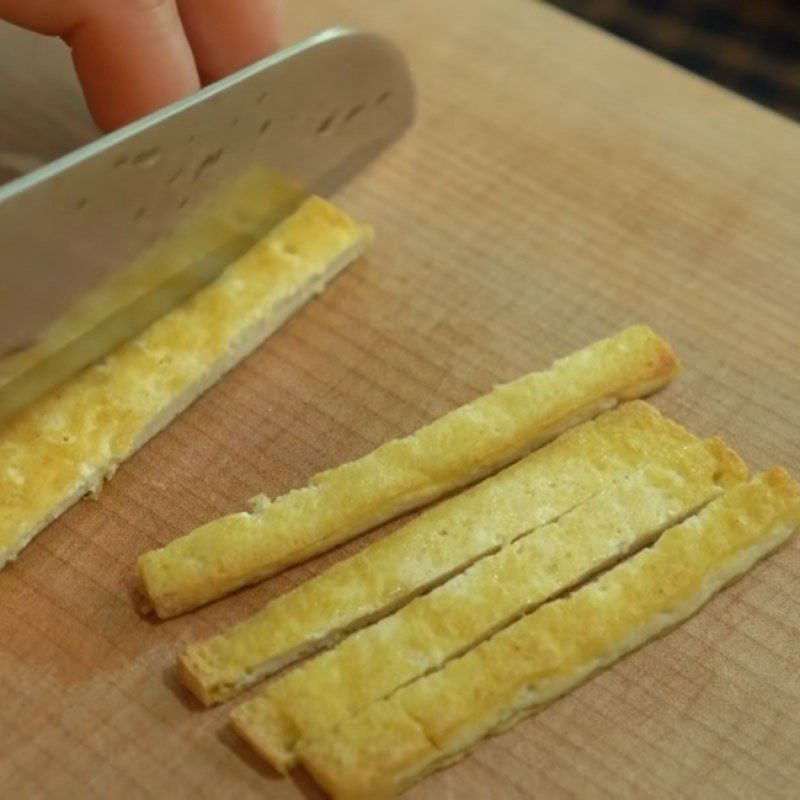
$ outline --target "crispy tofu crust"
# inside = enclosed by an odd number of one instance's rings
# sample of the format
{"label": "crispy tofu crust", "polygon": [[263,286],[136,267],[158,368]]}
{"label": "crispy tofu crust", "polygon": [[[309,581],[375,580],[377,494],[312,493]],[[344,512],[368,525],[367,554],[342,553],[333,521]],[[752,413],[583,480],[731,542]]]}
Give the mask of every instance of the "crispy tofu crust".
{"label": "crispy tofu crust", "polygon": [[778,468],[726,491],[695,516],[665,532],[656,543],[566,597],[546,604],[439,670],[413,682],[346,721],[328,735],[298,744],[299,761],[332,797],[344,799],[391,797],[428,773],[461,757],[484,736],[503,730],[588,679],[593,674],[694,614],[708,599],[786,541],[800,522],[800,486]]}
{"label": "crispy tofu crust", "polygon": [[259,510],[229,515],[206,524],[162,548],[142,555],[138,563],[141,590],[161,618],[175,616],[335,547],[373,527],[500,469],[563,432],[623,400],[648,394],[668,382],[678,371],[678,362],[668,345],[646,326],[634,326],[555,362],[550,369],[519,378],[449,413],[405,438],[392,440],[363,457],[314,476],[306,487],[290,492]]}
{"label": "crispy tofu crust", "polygon": [[366,248],[372,237],[371,229],[354,224],[346,214],[320,198],[311,198],[222,274],[219,279],[146,329],[143,333],[36,404],[0,424],[0,566],[15,558],[32,537],[87,492],[96,491],[121,463],[283,323],[297,309]]}
{"label": "crispy tofu crust", "polygon": [[747,478],[742,463],[718,440],[656,453],[653,463],[619,478],[551,524],[539,528],[499,551],[476,562],[469,569],[391,615],[347,638],[334,648],[270,684],[259,696],[233,711],[233,726],[281,773],[295,765],[297,743],[321,737],[362,709],[471,648],[552,597],[563,592],[654,540],[661,532],[690,516],[728,487]]}
{"label": "crispy tofu crust", "polygon": [[642,401],[633,401],[575,428],[503,472],[423,513],[415,520],[265,606],[259,613],[209,639],[192,645],[179,658],[179,674],[184,684],[206,705],[227,699],[299,658],[333,644],[345,634],[387,614],[481,558],[531,530],[554,520],[602,489],[606,484],[651,462],[663,462],[671,453],[699,444],[699,439]]}

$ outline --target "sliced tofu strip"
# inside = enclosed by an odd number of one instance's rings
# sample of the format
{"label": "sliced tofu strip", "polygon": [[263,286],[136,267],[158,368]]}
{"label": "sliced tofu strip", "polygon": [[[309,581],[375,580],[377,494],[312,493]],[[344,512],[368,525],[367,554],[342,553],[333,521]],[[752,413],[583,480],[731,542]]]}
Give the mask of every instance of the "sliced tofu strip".
{"label": "sliced tofu strip", "polygon": [[775,469],[727,491],[695,516],[664,533],[655,543],[567,597],[548,603],[441,669],[410,684],[348,720],[326,736],[299,745],[300,762],[329,794],[342,800],[391,797],[430,772],[460,758],[483,737],[502,730],[539,709],[646,642],[684,621],[719,591],[788,539],[800,522],[800,487],[783,470]]}
{"label": "sliced tofu strip", "polygon": [[496,476],[426,512],[413,521],[271,603],[249,619],[205,641],[190,646],[179,658],[179,673],[183,682],[200,700],[209,705],[232,696],[297,659],[331,645],[348,632],[388,614],[415,597],[529,531],[554,520],[598,492],[611,481],[649,463],[661,463],[700,440],[644,402],[635,400],[576,428]]}
{"label": "sliced tofu strip", "polygon": [[[291,314],[321,290],[327,282],[364,251],[372,239],[371,229],[354,224],[346,214],[320,198],[310,198],[212,283],[104,359],[30,407],[0,423],[0,568],[15,556],[42,529],[88,492],[96,491],[117,467],[283,323]],[[235,216],[218,224],[237,225]]]}
{"label": "sliced tofu strip", "polygon": [[388,442],[362,458],[314,476],[308,486],[288,493],[260,510],[229,515],[209,523],[161,548],[141,556],[138,566],[141,590],[161,618],[182,613],[335,547],[373,527],[494,472],[549,441],[567,429],[616,405],[619,401],[648,394],[668,382],[678,371],[678,363],[669,346],[646,326],[634,326],[555,362],[550,369],[519,378],[449,413],[407,437]]}
{"label": "sliced tofu strip", "polygon": [[691,515],[729,486],[746,479],[746,469],[740,459],[716,439],[670,453],[666,459],[618,479],[555,522],[539,528],[493,555],[483,558],[461,574],[375,624],[347,638],[334,648],[269,685],[261,695],[236,709],[231,717],[237,730],[281,773],[295,765],[297,743],[319,738],[373,702],[456,657],[550,599],[653,541],[660,533]]}

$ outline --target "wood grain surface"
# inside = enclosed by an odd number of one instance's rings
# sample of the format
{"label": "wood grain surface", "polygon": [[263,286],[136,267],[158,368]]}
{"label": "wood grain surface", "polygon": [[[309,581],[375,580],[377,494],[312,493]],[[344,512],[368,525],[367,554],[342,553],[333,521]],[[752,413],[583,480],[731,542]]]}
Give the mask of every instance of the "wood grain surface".
{"label": "wood grain surface", "polygon": [[[174,656],[184,643],[228,625],[378,534],[184,618],[157,625],[136,614],[130,597],[135,556],[218,514],[238,509],[259,490],[275,495],[304,482],[311,473],[363,453],[490,388],[634,321],[648,322],[672,341],[686,365],[677,383],[654,400],[661,409],[701,434],[720,433],[758,469],[779,462],[800,476],[800,128],[540,4],[518,0],[298,0],[288,9],[291,39],[333,23],[353,23],[391,34],[409,54],[419,86],[420,116],[412,133],[336,198],[349,211],[378,227],[375,249],[118,472],[98,501],[84,500],[46,531],[0,579],[0,794],[5,797],[317,797],[317,790],[302,773],[283,781],[252,756],[225,724],[229,707],[204,712],[175,684]],[[800,542],[795,541],[675,631],[408,793],[412,798],[632,797],[791,797],[800,783]],[[0,82],[0,151],[36,161],[69,149],[94,135],[59,45],[1,31],[0,66],[16,76]]]}

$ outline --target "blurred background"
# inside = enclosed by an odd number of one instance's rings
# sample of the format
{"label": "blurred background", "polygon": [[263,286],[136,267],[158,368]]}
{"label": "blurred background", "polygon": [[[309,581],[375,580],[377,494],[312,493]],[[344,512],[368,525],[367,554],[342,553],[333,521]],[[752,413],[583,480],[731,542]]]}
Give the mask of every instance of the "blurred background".
{"label": "blurred background", "polygon": [[550,0],[551,3],[650,51],[790,117],[800,120],[800,0]]}

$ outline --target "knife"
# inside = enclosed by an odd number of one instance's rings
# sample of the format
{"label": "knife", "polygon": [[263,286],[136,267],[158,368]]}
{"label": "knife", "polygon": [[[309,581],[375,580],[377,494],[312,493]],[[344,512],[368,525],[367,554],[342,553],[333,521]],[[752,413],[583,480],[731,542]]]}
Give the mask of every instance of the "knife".
{"label": "knife", "polygon": [[405,57],[393,44],[378,35],[345,29],[331,29],[295,45],[0,188],[0,392],[0,420],[19,411],[131,337],[213,279],[312,192],[327,194],[339,188],[403,133],[414,117],[414,89]]}

